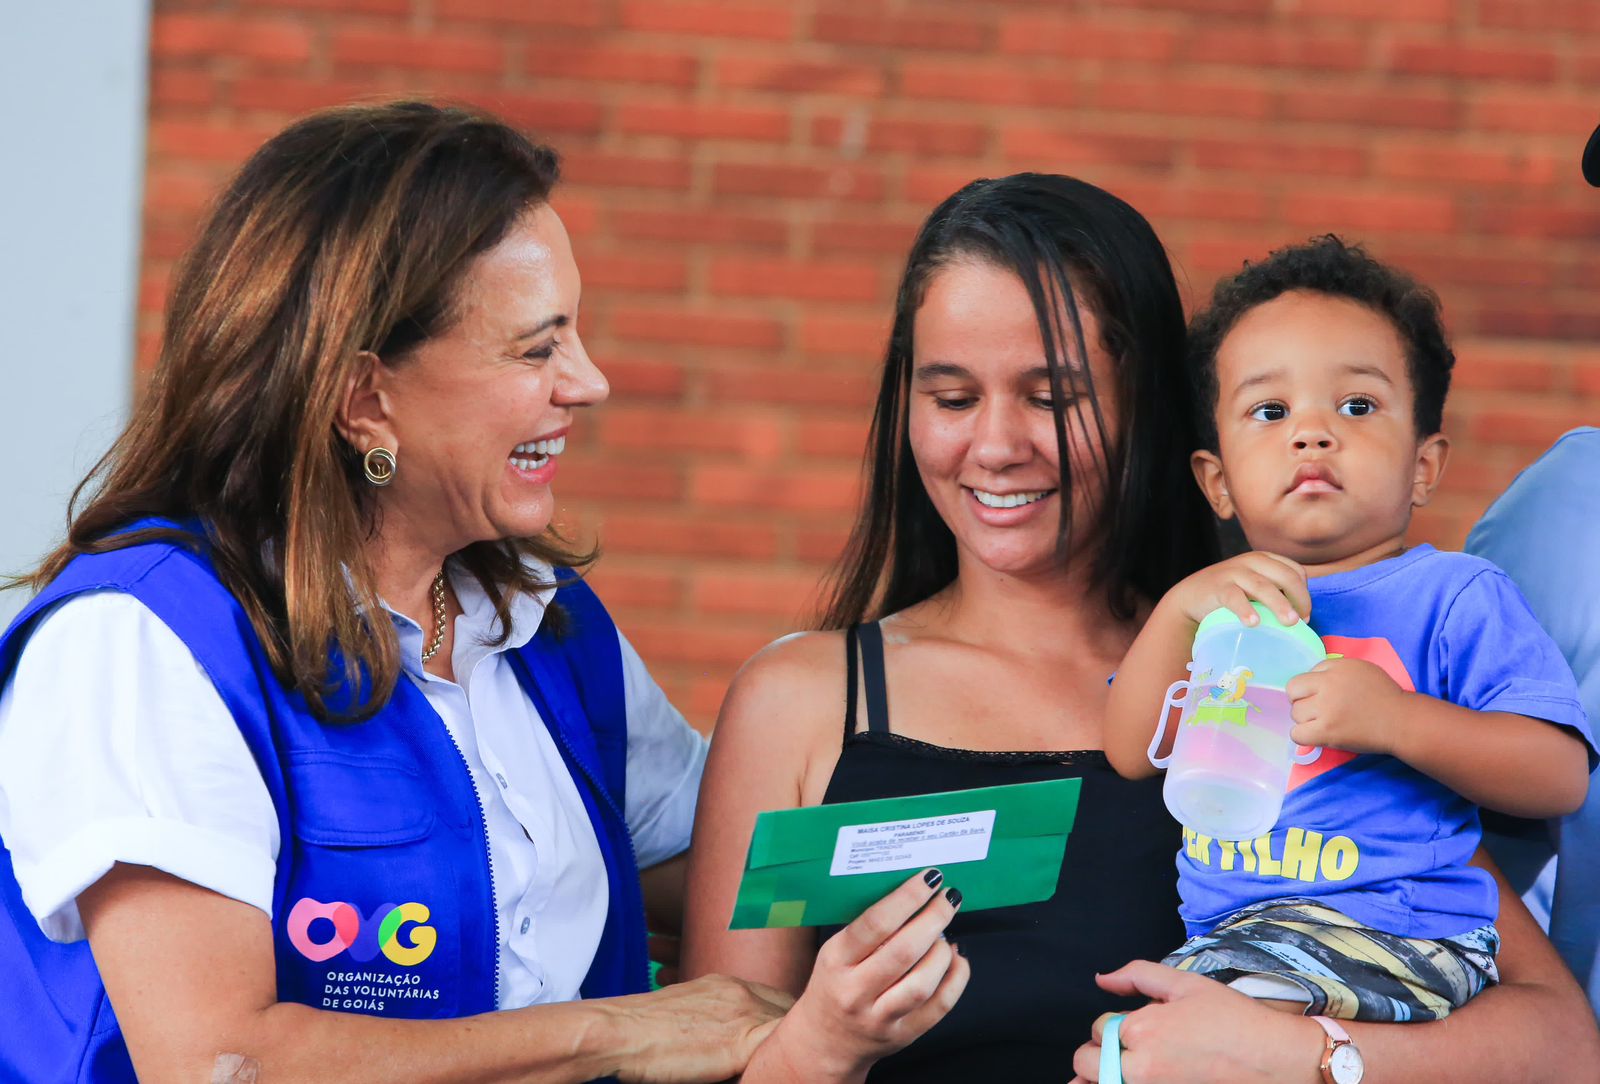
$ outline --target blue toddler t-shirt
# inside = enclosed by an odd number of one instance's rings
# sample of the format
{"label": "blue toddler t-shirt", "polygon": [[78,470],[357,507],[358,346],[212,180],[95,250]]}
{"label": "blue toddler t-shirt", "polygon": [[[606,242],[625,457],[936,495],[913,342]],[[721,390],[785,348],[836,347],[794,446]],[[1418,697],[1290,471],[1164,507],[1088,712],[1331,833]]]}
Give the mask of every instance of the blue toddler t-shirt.
{"label": "blue toddler t-shirt", "polygon": [[[1493,877],[1468,863],[1481,837],[1477,806],[1393,756],[1355,754],[1329,748],[1312,764],[1293,767],[1281,817],[1269,835],[1236,843],[1211,839],[1186,828],[1178,860],[1181,913],[1191,936],[1207,932],[1239,908],[1269,900],[1296,897],[1315,898],[1368,927],[1400,936],[1433,939],[1459,935],[1497,920],[1498,900]],[[1394,558],[1351,571],[1310,579],[1311,623],[1330,653],[1367,660],[1383,668],[1401,687],[1477,710],[1517,713],[1570,729],[1584,740],[1592,768],[1598,756],[1571,671],[1511,580],[1488,561],[1423,545]]]}

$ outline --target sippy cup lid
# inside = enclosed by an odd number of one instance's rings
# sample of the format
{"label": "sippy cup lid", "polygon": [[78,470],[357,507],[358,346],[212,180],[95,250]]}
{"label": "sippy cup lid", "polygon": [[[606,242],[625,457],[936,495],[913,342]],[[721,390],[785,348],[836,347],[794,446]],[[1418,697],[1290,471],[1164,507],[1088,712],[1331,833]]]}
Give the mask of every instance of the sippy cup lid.
{"label": "sippy cup lid", "polygon": [[[1286,627],[1270,609],[1260,602],[1251,601],[1261,621],[1257,628],[1279,630],[1293,639],[1304,649],[1319,658],[1326,657],[1326,648],[1319,636],[1302,620]],[[1228,608],[1218,608],[1207,615],[1199,624],[1195,639],[1198,640],[1210,632],[1229,626],[1242,626],[1243,622]]]}

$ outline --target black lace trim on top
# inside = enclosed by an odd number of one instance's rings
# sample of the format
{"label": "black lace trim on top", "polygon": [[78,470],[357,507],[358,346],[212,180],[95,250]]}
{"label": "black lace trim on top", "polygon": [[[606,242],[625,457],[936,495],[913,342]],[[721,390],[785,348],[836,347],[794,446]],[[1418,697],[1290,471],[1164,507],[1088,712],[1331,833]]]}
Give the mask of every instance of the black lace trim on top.
{"label": "black lace trim on top", "polygon": [[922,756],[950,761],[1013,764],[1046,763],[1079,764],[1109,767],[1109,763],[1103,750],[1086,749],[1058,751],[1039,751],[1035,750],[1003,751],[970,750],[938,745],[892,732],[864,731],[847,736],[846,744],[863,743],[895,746]]}

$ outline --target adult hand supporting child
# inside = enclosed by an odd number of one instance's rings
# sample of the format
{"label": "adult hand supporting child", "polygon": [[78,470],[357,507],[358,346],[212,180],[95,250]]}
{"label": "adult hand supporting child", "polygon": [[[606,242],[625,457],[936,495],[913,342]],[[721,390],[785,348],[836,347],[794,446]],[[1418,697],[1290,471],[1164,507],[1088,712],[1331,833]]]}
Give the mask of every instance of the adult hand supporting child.
{"label": "adult hand supporting child", "polygon": [[[1271,1009],[1210,978],[1147,961],[1135,961],[1109,974],[1096,976],[1097,985],[1114,994],[1151,998],[1150,1004],[1125,1016],[1120,1029],[1123,1075],[1128,1084],[1160,1084],[1168,1081],[1198,1084],[1315,1084],[1322,1079],[1316,1065],[1324,1034],[1312,1020]],[[1100,1043],[1109,1013],[1096,1020],[1091,1039],[1075,1052],[1073,1084],[1099,1080]]]}

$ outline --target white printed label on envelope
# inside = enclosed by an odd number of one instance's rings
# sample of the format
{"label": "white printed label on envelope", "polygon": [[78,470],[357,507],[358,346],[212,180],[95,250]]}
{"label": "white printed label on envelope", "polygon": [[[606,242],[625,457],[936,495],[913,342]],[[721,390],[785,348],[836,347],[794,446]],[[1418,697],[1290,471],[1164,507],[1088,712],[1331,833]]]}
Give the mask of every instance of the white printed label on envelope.
{"label": "white printed label on envelope", "polygon": [[996,812],[985,810],[948,815],[861,825],[848,825],[840,827],[829,875],[837,876],[909,869],[983,860],[988,854]]}

